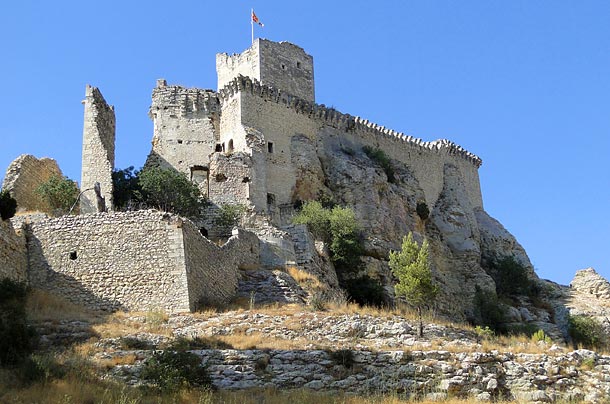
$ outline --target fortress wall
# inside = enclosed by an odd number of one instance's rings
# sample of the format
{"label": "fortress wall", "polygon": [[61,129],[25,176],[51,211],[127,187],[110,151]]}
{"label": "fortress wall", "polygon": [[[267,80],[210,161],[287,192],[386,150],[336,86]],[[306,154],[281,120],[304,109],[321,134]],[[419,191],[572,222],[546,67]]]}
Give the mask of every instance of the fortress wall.
{"label": "fortress wall", "polygon": [[483,207],[478,175],[478,168],[482,163],[480,158],[447,140],[427,142],[394,131],[323,106],[311,103],[262,85],[255,80],[245,77],[238,77],[218,93],[222,103],[234,97],[238,91],[241,95],[242,122],[246,126],[251,126],[263,133],[266,141],[272,140],[277,151],[275,156],[267,156],[266,183],[267,192],[277,192],[279,203],[289,203],[290,196],[295,179],[295,174],[290,163],[290,137],[298,133],[319,141],[320,128],[326,128],[324,132],[333,134],[355,144],[379,147],[391,157],[410,166],[425,192],[427,204],[433,207],[443,187],[443,168],[446,163],[452,164],[459,168],[467,188],[468,194],[474,207]]}
{"label": "fortress wall", "polygon": [[[82,160],[81,183],[81,191],[93,188],[96,182],[100,182],[102,195],[105,199],[106,209],[112,210],[112,192],[113,188],[112,177],[112,172],[114,168],[115,154],[115,120],[114,107],[108,105],[98,89],[87,85],[86,90],[86,97],[83,103],[85,107],[84,118]],[[97,203],[95,193],[91,191],[83,194],[80,199],[81,213],[90,213],[97,212]]]}
{"label": "fortress wall", "polygon": [[0,280],[4,278],[8,278],[14,281],[19,282],[27,283],[27,267],[26,240],[22,230],[15,230],[9,220],[4,221],[0,220]]}
{"label": "fortress wall", "polygon": [[36,191],[39,186],[48,181],[53,175],[63,179],[63,175],[56,161],[49,158],[44,158],[38,159],[31,155],[24,154],[15,159],[8,167],[3,183],[2,189],[8,190],[13,198],[17,200],[17,207],[19,212],[28,211],[36,211],[51,212],[52,209],[50,205],[40,197]]}
{"label": "fortress wall", "polygon": [[239,204],[248,205],[250,201],[249,198],[250,185],[252,174],[252,157],[240,151],[229,156],[221,153],[217,153],[213,154],[210,161],[209,199],[216,204]]}
{"label": "fortress wall", "polygon": [[240,120],[241,114],[241,100],[239,93],[222,103],[222,113],[220,119],[221,134],[220,137],[220,143],[224,144],[225,152],[231,153],[229,143],[232,139],[233,145],[233,151],[239,152],[240,151],[244,152],[248,150],[246,131],[242,125]]}
{"label": "fortress wall", "polygon": [[218,139],[218,99],[213,91],[175,86],[167,86],[164,80],[159,80],[152,94],[152,104],[149,111],[149,116],[153,120],[154,130],[152,145],[152,152],[148,159],[146,164],[164,167],[173,167],[193,179],[191,167],[207,167],[209,154],[214,152],[216,143]]}
{"label": "fortress wall", "polygon": [[62,296],[77,304],[82,304],[94,309],[113,310],[118,309],[143,310],[159,308],[171,311],[186,311],[190,309],[185,264],[181,220],[174,216],[155,211],[100,213],[43,220],[29,225],[28,234],[29,274],[31,285]]}

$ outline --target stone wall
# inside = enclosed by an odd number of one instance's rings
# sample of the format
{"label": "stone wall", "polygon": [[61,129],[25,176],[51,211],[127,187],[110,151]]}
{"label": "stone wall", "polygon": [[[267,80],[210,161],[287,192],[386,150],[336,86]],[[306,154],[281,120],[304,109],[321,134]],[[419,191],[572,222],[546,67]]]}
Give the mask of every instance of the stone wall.
{"label": "stone wall", "polygon": [[26,244],[25,236],[21,228],[17,230],[13,228],[13,226],[10,221],[4,221],[0,220],[0,279],[7,278],[19,282],[27,283],[27,267]]}
{"label": "stone wall", "polygon": [[[87,85],[86,90],[86,97],[83,103],[85,108],[84,113],[83,144],[82,154],[81,191],[92,189],[96,183],[100,183],[102,196],[105,200],[105,208],[111,211],[113,206],[112,195],[113,190],[112,173],[114,169],[115,153],[115,120],[114,107],[107,104],[100,91],[95,87]],[[92,213],[98,211],[96,196],[93,191],[89,190],[81,195],[80,213]]]}
{"label": "stone wall", "polygon": [[147,161],[146,165],[166,167],[170,166],[183,173],[202,186],[202,190],[206,188],[205,182],[207,178],[206,173],[209,163],[209,155],[214,152],[218,141],[217,128],[219,124],[219,112],[218,99],[213,91],[175,86],[167,86],[165,80],[158,80],[157,85],[152,94],[152,104],[149,111],[149,116],[153,121],[154,129],[152,145],[152,152]]}
{"label": "stone wall", "polygon": [[[390,157],[404,163],[411,169],[425,193],[426,202],[433,207],[442,190],[444,181],[443,167],[448,163],[458,167],[467,189],[466,193],[474,207],[483,207],[477,168],[482,164],[480,158],[447,140],[427,142],[385,128],[361,119],[304,100],[263,85],[247,77],[237,77],[218,93],[222,104],[240,102],[241,123],[244,127],[263,134],[264,147],[252,150],[255,175],[259,180],[250,187],[273,194],[278,205],[292,203],[291,198],[296,179],[295,169],[291,162],[290,141],[293,136],[306,136],[320,147],[328,147],[331,142],[359,152],[365,145],[381,149]],[[258,208],[267,204],[267,196],[251,192],[251,199]]]}
{"label": "stone wall", "polygon": [[[535,402],[576,401],[599,402],[610,393],[610,382],[605,374],[610,368],[610,357],[599,355],[592,351],[582,350],[557,355],[468,352],[453,353],[446,351],[353,351],[353,360],[342,361],[341,356],[320,350],[206,350],[198,352],[207,366],[214,385],[221,389],[273,388],[284,389],[308,388],[314,390],[338,391],[361,394],[383,393],[387,394],[400,393],[413,397],[425,397],[432,400],[439,401],[452,397],[470,398],[479,401],[491,401],[502,397],[515,399],[519,402]],[[590,368],[585,367],[584,362],[593,364]]]}
{"label": "stone wall", "polygon": [[64,297],[78,304],[83,304],[94,309],[113,310],[117,309],[142,310],[158,308],[173,312],[193,310],[200,300],[210,304],[225,304],[237,291],[237,268],[258,258],[258,239],[250,233],[245,233],[220,248],[200,235],[196,227],[189,221],[176,216],[155,211],[128,212],[102,213],[44,220],[29,225],[28,234],[29,273],[31,285]]}
{"label": "stone wall", "polygon": [[288,42],[275,42],[263,39],[257,38],[250,48],[240,54],[230,56],[224,53],[216,55],[216,67],[218,78],[218,89],[222,88],[234,78],[240,75],[254,78],[266,85],[281,89],[289,93],[311,102],[315,100],[314,89],[313,58],[300,47]]}
{"label": "stone wall", "polygon": [[39,186],[48,181],[50,177],[55,176],[63,179],[63,175],[56,161],[49,158],[44,158],[38,159],[31,155],[24,154],[15,159],[9,166],[6,172],[2,187],[2,189],[9,191],[12,197],[17,200],[18,208],[18,212],[29,211],[38,211],[49,212],[53,209],[40,196],[36,191]]}

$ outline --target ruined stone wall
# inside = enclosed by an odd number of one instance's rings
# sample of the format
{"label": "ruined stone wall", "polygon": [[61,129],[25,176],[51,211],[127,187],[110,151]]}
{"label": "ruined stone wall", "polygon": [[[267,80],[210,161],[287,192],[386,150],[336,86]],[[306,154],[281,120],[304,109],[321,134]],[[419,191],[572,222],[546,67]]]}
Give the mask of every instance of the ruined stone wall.
{"label": "ruined stone wall", "polygon": [[22,229],[15,230],[10,221],[4,221],[0,220],[0,280],[4,278],[8,278],[14,281],[27,283],[27,271],[26,241]]}
{"label": "ruined stone wall", "polygon": [[210,154],[214,152],[218,137],[219,118],[218,113],[218,99],[213,91],[175,86],[167,86],[165,80],[158,80],[157,86],[153,91],[149,116],[153,120],[154,130],[152,145],[152,151],[147,161],[146,165],[166,167],[170,166],[185,174],[204,188],[207,177],[204,170],[208,168]]}
{"label": "ruined stone wall", "polygon": [[311,102],[315,101],[314,88],[313,58],[298,46],[287,42],[275,42],[263,39],[257,38],[250,48],[240,54],[232,55],[224,54],[216,54],[216,67],[218,78],[218,89],[221,89],[239,75],[253,78],[265,85],[277,88]]}
{"label": "ruined stone wall", "polygon": [[[99,90],[95,87],[87,85],[86,90],[86,97],[83,103],[85,108],[84,117],[81,182],[81,191],[93,188],[96,182],[100,182],[102,195],[105,199],[106,210],[113,210],[112,195],[113,186],[112,181],[112,172],[114,168],[115,154],[115,120],[114,107],[108,105]],[[90,213],[97,212],[97,203],[95,193],[87,190],[81,197],[80,213]]]}
{"label": "ruined stone wall", "polygon": [[[356,150],[365,145],[381,148],[389,157],[401,161],[411,168],[425,193],[426,202],[433,207],[443,187],[444,164],[449,163],[458,167],[466,185],[466,192],[474,207],[483,207],[479,182],[478,171],[481,161],[478,157],[449,141],[445,140],[426,142],[379,126],[357,117],[353,117],[304,100],[265,86],[249,78],[240,77],[235,79],[219,93],[221,104],[232,100],[239,94],[242,124],[263,134],[265,143],[273,142],[273,154],[264,148],[259,159],[253,151],[254,171],[265,171],[265,182],[259,182],[265,192],[274,194],[278,205],[290,203],[290,198],[296,179],[290,156],[290,138],[295,135],[304,135],[313,140],[321,148],[329,141],[344,143],[346,147]],[[267,202],[262,196],[251,193],[251,200],[258,206],[264,206]],[[253,183],[252,187],[258,187],[259,183]]]}
{"label": "ruined stone wall", "polygon": [[219,205],[224,204],[237,204],[250,205],[249,196],[251,176],[252,170],[251,171],[252,162],[250,156],[242,152],[238,152],[230,155],[226,155],[222,153],[215,153],[210,160],[210,168],[209,197],[212,202]]}
{"label": "ruined stone wall", "polygon": [[48,158],[44,158],[38,159],[31,155],[24,154],[20,156],[11,163],[8,168],[3,182],[2,189],[9,191],[12,197],[17,200],[18,208],[18,212],[29,211],[36,211],[51,212],[52,208],[40,196],[36,191],[39,186],[48,181],[53,175],[63,179],[63,175],[55,160]]}
{"label": "ruined stone wall", "polygon": [[131,310],[164,309],[170,311],[189,311],[189,301],[180,222],[172,216],[155,211],[129,212],[101,213],[77,216],[68,216],[36,222],[30,225],[28,231],[29,274],[31,285],[64,297],[72,302],[96,309],[112,310],[122,308]]}

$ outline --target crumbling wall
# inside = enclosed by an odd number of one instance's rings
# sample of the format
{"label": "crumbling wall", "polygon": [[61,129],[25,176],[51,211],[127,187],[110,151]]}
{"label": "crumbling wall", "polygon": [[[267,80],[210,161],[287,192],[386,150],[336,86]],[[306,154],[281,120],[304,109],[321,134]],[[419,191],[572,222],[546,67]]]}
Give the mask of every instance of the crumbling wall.
{"label": "crumbling wall", "polygon": [[18,206],[18,212],[31,211],[37,211],[50,212],[52,209],[46,201],[36,192],[39,186],[48,181],[53,175],[63,179],[63,175],[56,161],[49,158],[44,158],[38,159],[31,155],[23,154],[14,160],[9,166],[6,172],[2,187],[2,189],[9,191],[12,197],[16,199]]}
{"label": "crumbling wall", "polygon": [[206,183],[207,179],[206,172],[209,162],[209,155],[214,152],[218,141],[219,111],[217,97],[213,91],[175,86],[167,86],[165,80],[157,80],[157,86],[153,91],[149,116],[153,120],[154,130],[151,153],[147,160],[146,165],[166,167],[170,166],[186,175],[190,179],[198,183],[203,190],[207,187]]}
{"label": "crumbling wall", "polygon": [[216,204],[238,204],[249,205],[249,191],[252,171],[251,168],[251,157],[244,153],[235,153],[231,155],[226,155],[222,153],[214,153],[210,161],[209,199]]}
{"label": "crumbling wall", "polygon": [[64,297],[71,301],[94,309],[111,310],[121,309],[136,310],[161,309],[173,312],[193,310],[201,302],[217,305],[226,304],[236,293],[238,267],[258,264],[258,238],[250,232],[241,232],[221,248],[203,237],[193,223],[174,215],[150,210],[148,211],[101,213],[43,220],[30,224],[28,230],[29,274],[31,285]]}
{"label": "crumbling wall", "polygon": [[184,221],[183,227],[185,260],[187,272],[190,306],[192,311],[201,305],[206,306],[217,306],[226,304],[236,295],[239,277],[237,268],[246,268],[259,267],[259,240],[253,233],[243,230],[235,230],[232,237],[220,248],[206,238],[202,236],[192,222]]}
{"label": "crumbling wall", "polygon": [[28,234],[29,273],[31,285],[64,297],[71,301],[94,309],[113,310],[117,309],[144,310],[156,308],[172,311],[189,311],[188,293],[180,224],[175,217],[155,211],[133,212],[100,213],[76,216],[69,216],[41,221],[29,225]]}
{"label": "crumbling wall", "polygon": [[115,120],[114,107],[107,104],[98,88],[86,85],[86,97],[83,102],[84,109],[83,147],[82,154],[81,191],[89,190],[82,194],[80,201],[80,213],[98,212],[96,195],[92,189],[97,181],[101,186],[101,194],[105,201],[105,208],[111,211],[113,206],[112,195],[113,190],[112,175],[115,158]]}
{"label": "crumbling wall", "polygon": [[0,220],[0,280],[4,278],[8,278],[14,281],[27,283],[27,267],[26,244],[25,237],[21,229],[15,230],[10,221],[4,221]]}

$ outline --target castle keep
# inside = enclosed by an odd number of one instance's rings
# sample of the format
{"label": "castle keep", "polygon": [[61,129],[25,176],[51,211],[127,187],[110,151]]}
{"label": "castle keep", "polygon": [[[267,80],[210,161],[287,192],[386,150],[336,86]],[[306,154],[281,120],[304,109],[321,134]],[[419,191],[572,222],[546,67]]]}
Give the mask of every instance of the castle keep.
{"label": "castle keep", "polygon": [[299,47],[289,43],[257,39],[249,49],[238,55],[217,54],[218,91],[169,86],[164,80],[159,80],[153,92],[150,116],[154,123],[153,147],[147,163],[173,167],[200,184],[202,191],[215,203],[242,203],[269,214],[275,224],[285,223],[284,212],[290,211],[295,201],[317,197],[300,193],[297,184],[305,179],[300,177],[299,164],[295,160],[295,147],[303,136],[320,148],[337,146],[347,150],[361,150],[364,145],[381,149],[391,158],[406,164],[412,171],[424,191],[427,205],[434,206],[443,187],[444,165],[450,163],[458,168],[465,183],[468,197],[474,207],[483,207],[478,175],[479,158],[447,140],[427,142],[315,103],[314,94],[313,58]]}
{"label": "castle keep", "polygon": [[[363,237],[365,271],[383,285],[390,299],[394,282],[386,262],[389,249],[395,249],[403,235],[417,226],[416,204],[424,202],[431,208],[431,223],[441,234],[438,246],[447,244],[459,260],[469,260],[466,266],[483,272],[479,265],[484,214],[478,172],[482,159],[447,140],[427,142],[315,103],[313,58],[301,48],[289,43],[257,39],[249,49],[238,55],[217,54],[218,91],[169,85],[161,78],[154,87],[149,115],[154,125],[152,148],[145,164],[177,170],[195,182],[211,203],[205,215],[194,221],[156,212],[113,212],[112,189],[115,130],[114,108],[108,105],[98,89],[87,85],[84,117],[80,217],[40,218],[14,221],[15,230],[0,228],[0,253],[10,259],[17,271],[10,276],[84,304],[103,309],[161,307],[170,311],[192,310],[200,303],[225,304],[238,293],[240,280],[250,277],[287,281],[286,267],[295,266],[320,278],[330,289],[338,288],[337,275],[324,247],[317,245],[306,227],[289,224],[299,203],[321,198],[352,207],[360,223],[369,233]],[[29,195],[44,178],[37,167],[51,163],[23,157],[15,161],[5,179],[13,195]],[[214,228],[214,216],[224,204],[242,204],[248,212],[241,225],[247,230],[234,230],[233,237],[220,247],[205,238],[227,233]],[[396,184],[363,150],[367,148],[385,152],[397,170]],[[444,255],[438,255],[437,270],[446,272],[445,281],[457,275]],[[483,273],[480,284],[489,287],[492,279]],[[19,173],[37,172],[36,176],[19,179]],[[92,192],[99,182],[99,196]],[[446,288],[446,293],[455,296],[455,291]],[[24,197],[18,205],[28,206]],[[465,291],[464,301],[471,299]]]}

